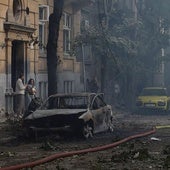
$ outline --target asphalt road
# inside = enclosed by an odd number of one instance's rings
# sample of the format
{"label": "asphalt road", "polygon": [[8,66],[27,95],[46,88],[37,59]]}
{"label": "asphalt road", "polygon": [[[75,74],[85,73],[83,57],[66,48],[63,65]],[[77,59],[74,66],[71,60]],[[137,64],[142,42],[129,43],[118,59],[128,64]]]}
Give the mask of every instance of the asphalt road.
{"label": "asphalt road", "polygon": [[[9,124],[6,122],[0,124],[0,166],[3,167],[34,161],[57,153],[74,151],[106,145],[110,144],[132,135],[145,132],[150,130],[154,127],[166,126],[170,125],[170,114],[156,113],[145,113],[141,114],[135,113],[130,113],[123,111],[119,111],[115,113],[114,120],[115,130],[111,133],[106,133],[96,134],[93,139],[85,140],[78,138],[72,133],[68,131],[66,132],[55,133],[49,134],[43,137],[40,134],[37,140],[27,138],[23,135],[21,127]],[[51,162],[36,167],[33,169],[50,170],[56,169],[61,170],[115,170],[141,170],[154,169],[152,170],[170,169],[170,128],[161,128],[157,129],[156,133],[148,136],[127,142],[126,143],[111,149],[105,150],[98,152],[76,155],[66,158],[61,158]]]}

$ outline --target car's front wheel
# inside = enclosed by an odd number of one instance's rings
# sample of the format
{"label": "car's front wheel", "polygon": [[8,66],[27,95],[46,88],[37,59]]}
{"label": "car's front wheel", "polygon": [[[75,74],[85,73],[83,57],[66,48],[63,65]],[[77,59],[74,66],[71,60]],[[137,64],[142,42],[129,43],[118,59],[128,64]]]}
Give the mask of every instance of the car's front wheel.
{"label": "car's front wheel", "polygon": [[82,136],[86,139],[94,137],[93,136],[93,129],[94,131],[93,127],[93,123],[90,121],[89,121],[85,123],[82,128]]}

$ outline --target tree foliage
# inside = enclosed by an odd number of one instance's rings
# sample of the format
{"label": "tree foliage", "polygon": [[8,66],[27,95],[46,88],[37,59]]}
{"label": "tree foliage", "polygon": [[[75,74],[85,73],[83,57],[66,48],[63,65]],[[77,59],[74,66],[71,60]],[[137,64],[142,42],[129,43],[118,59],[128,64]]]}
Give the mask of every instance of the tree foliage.
{"label": "tree foliage", "polygon": [[[137,24],[132,16],[127,17],[125,13],[121,10],[120,9],[112,8],[112,9],[109,14],[108,22],[106,28],[106,23],[103,23],[102,19],[103,21],[102,15],[97,13],[96,15],[101,15],[97,18],[99,18],[99,25],[95,26],[91,26],[90,28],[86,30],[80,35],[75,39],[74,45],[74,49],[82,44],[88,44],[92,46],[94,55],[98,57],[98,59],[103,59],[103,57],[107,60],[113,64],[110,67],[111,71],[116,70],[116,74],[119,69],[119,71],[123,71],[127,62],[128,59],[129,61],[129,57],[132,58],[136,55],[136,44],[131,37],[133,33],[134,29]],[[105,68],[108,66],[104,66]]]}
{"label": "tree foliage", "polygon": [[[118,76],[122,80],[124,87],[125,91],[124,95],[128,96],[127,93],[131,93],[132,89],[135,93],[135,89],[138,89],[138,85],[145,86],[152,78],[154,72],[158,69],[160,62],[164,59],[168,60],[168,55],[161,59],[161,48],[167,48],[169,45],[169,37],[170,17],[169,12],[170,0],[149,0],[139,1],[137,5],[137,12],[135,16],[133,11],[125,7],[122,8],[119,3],[115,0],[110,0],[111,4],[108,13],[101,13],[101,9],[100,2],[102,1],[97,1],[96,7],[97,9],[96,16],[98,16],[99,21],[99,25],[94,25],[87,30],[86,30],[79,36],[77,38],[74,44],[74,47],[78,46],[83,43],[91,45],[93,48],[93,53],[99,62],[106,60],[105,65],[105,69],[110,70],[103,73],[110,74],[109,80],[114,77],[116,80]],[[138,76],[144,77],[138,81]]]}
{"label": "tree foliage", "polygon": [[144,64],[147,69],[150,68],[154,68],[153,72],[154,71],[158,68],[154,66],[160,65],[159,64],[161,55],[161,48],[167,48],[169,44],[169,28],[170,24],[169,9],[166,7],[170,5],[170,2],[166,0],[165,1],[157,0],[150,0],[145,2],[144,6],[140,11],[139,15],[140,14],[138,19],[142,22],[142,24],[138,32],[137,40],[138,44],[138,57],[140,61]]}

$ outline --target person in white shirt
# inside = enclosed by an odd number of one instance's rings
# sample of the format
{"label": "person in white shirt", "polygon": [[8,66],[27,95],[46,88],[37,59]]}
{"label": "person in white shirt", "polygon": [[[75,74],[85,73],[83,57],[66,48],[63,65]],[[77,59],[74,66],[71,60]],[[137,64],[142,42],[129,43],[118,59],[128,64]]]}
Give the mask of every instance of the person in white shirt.
{"label": "person in white shirt", "polygon": [[16,96],[16,107],[15,111],[17,118],[21,118],[23,116],[25,108],[25,90],[27,85],[24,85],[24,76],[25,75],[21,74],[20,75],[16,82],[15,92]]}

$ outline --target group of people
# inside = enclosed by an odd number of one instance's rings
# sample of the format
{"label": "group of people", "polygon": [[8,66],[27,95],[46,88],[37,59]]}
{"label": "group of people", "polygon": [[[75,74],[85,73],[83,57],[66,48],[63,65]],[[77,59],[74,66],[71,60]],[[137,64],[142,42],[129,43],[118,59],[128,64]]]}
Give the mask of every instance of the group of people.
{"label": "group of people", "polygon": [[20,74],[19,77],[16,82],[15,93],[15,98],[16,96],[15,100],[16,104],[15,102],[15,113],[17,117],[17,118],[21,118],[23,115],[25,110],[27,110],[29,105],[31,101],[35,96],[36,95],[36,91],[34,79],[31,78],[28,82],[28,84],[24,84],[24,74]]}

